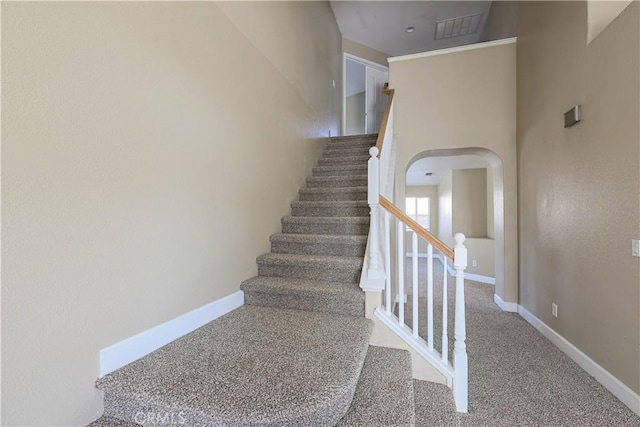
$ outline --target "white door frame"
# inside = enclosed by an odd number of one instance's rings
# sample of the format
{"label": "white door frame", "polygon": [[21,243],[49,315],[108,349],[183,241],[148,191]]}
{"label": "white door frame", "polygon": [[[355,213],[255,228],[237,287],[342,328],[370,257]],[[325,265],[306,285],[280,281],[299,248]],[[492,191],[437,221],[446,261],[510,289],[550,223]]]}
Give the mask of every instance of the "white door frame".
{"label": "white door frame", "polygon": [[[387,72],[387,75],[389,70],[387,66],[384,66],[366,59],[358,57],[349,53],[343,52],[342,75],[342,112],[341,135],[345,136],[346,132],[346,63],[347,59],[363,64],[366,67],[377,69],[377,70]],[[365,131],[366,133],[366,126]]]}

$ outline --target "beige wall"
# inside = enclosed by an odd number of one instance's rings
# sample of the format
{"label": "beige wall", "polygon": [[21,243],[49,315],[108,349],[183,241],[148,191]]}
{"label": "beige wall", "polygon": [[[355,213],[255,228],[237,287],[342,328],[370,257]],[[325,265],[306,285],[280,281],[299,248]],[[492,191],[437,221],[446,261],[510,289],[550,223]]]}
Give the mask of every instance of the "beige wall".
{"label": "beige wall", "polygon": [[[487,188],[486,169],[463,169],[448,172],[437,187],[437,192],[440,198],[439,220],[444,231],[438,235],[439,239],[453,247],[453,234],[463,232],[467,237],[465,244],[468,250],[468,265],[465,272],[495,278],[495,240],[486,237],[486,231],[488,204],[486,194]],[[472,261],[477,260],[477,266],[473,268]],[[412,187],[406,187],[408,191]],[[489,190],[493,192],[493,187]]]}
{"label": "beige wall", "polygon": [[492,239],[494,238],[494,225],[495,221],[494,214],[494,186],[493,173],[494,173],[492,168],[487,168],[486,171],[487,178],[486,189],[486,195],[487,199],[486,203],[487,207],[487,222],[486,226],[487,230],[486,236]]}
{"label": "beige wall", "polygon": [[453,190],[452,195],[452,225],[454,233],[462,233],[466,236],[475,238],[487,236],[487,186],[486,169],[462,169],[460,170],[453,170],[452,183]]}
{"label": "beige wall", "polygon": [[489,33],[489,40],[494,40],[508,38],[517,36],[518,10],[520,1],[492,1],[489,13],[488,23]]}
{"label": "beige wall", "polygon": [[354,55],[358,57],[384,66],[388,66],[387,59],[390,55],[379,51],[367,46],[343,37],[342,40],[342,47],[344,52]]}
{"label": "beige wall", "polygon": [[[495,278],[495,260],[494,256],[495,250],[495,243],[493,239],[485,238],[467,238],[465,241],[465,245],[468,250],[468,265],[465,271],[467,273],[479,275],[491,278]],[[476,260],[477,264],[474,268],[472,261]]]}
{"label": "beige wall", "polygon": [[[515,121],[516,80],[515,75],[515,43],[496,45],[490,43],[478,45],[476,49],[390,62],[390,86],[395,89],[394,106],[394,130],[397,134],[398,151],[397,156],[396,194],[397,200],[404,200],[405,166],[422,153],[449,155],[460,154],[477,154],[486,155],[493,169],[497,192],[494,202],[496,253],[495,275],[496,281],[496,292],[504,301],[518,302],[517,267],[517,221]],[[439,234],[445,236],[441,220],[440,216]]]}
{"label": "beige wall", "polygon": [[346,98],[346,135],[359,135],[365,133],[364,118],[365,120],[365,91]]}
{"label": "beige wall", "polygon": [[453,234],[452,215],[452,171],[446,172],[437,187],[438,197],[438,238],[449,246],[453,247],[454,243],[452,238]]}
{"label": "beige wall", "polygon": [[238,290],[242,280],[256,274],[255,257],[269,249],[268,236],[281,228],[279,222],[323,147],[329,130],[338,134],[340,102],[341,72],[341,36],[328,3],[288,2],[255,5],[184,2],[89,2],[2,3],[2,418],[2,425],[85,425],[101,413],[101,397],[93,386],[99,369],[98,351],[103,348]]}
{"label": "beige wall", "polygon": [[[527,309],[636,392],[640,392],[640,264],[631,254],[631,240],[640,234],[639,74],[639,5],[636,1],[586,47],[587,12],[585,2],[534,2],[521,4],[517,61],[518,81],[518,161],[520,245],[520,303]],[[571,128],[563,129],[563,113],[576,104],[582,104],[584,121]],[[559,305],[559,318],[551,316],[551,302]]]}

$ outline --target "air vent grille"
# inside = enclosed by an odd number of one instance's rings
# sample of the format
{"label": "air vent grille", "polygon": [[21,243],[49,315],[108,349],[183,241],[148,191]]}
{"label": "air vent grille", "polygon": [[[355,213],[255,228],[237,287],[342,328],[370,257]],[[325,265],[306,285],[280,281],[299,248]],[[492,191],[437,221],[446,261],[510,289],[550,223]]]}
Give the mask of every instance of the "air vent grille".
{"label": "air vent grille", "polygon": [[435,37],[436,40],[445,39],[455,37],[463,36],[476,33],[478,31],[483,13],[455,18],[446,20],[438,21],[436,26]]}

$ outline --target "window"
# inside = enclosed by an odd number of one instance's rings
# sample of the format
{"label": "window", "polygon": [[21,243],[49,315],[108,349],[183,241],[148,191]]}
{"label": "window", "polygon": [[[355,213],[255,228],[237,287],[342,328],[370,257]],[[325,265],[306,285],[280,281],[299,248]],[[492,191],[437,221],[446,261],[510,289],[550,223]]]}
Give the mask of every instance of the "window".
{"label": "window", "polygon": [[406,214],[427,230],[430,231],[430,216],[429,201],[430,201],[428,197],[406,197]]}

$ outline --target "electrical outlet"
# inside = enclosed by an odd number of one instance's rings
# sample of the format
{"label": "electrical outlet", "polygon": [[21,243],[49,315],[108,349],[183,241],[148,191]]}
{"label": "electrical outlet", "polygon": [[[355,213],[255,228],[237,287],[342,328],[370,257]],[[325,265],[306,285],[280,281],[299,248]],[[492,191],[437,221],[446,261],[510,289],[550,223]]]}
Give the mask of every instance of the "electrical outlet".
{"label": "electrical outlet", "polygon": [[477,267],[477,260],[472,260],[472,267]]}
{"label": "electrical outlet", "polygon": [[552,307],[551,311],[553,316],[557,318],[558,316],[558,308],[557,304],[553,303],[552,302]]}
{"label": "electrical outlet", "polygon": [[640,257],[640,240],[632,240],[632,256],[636,257]]}

